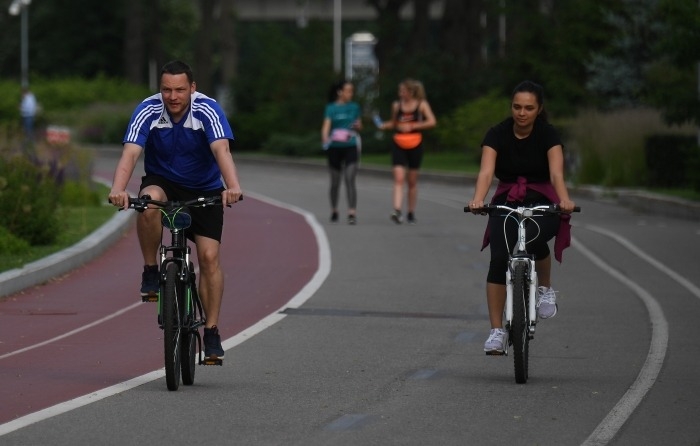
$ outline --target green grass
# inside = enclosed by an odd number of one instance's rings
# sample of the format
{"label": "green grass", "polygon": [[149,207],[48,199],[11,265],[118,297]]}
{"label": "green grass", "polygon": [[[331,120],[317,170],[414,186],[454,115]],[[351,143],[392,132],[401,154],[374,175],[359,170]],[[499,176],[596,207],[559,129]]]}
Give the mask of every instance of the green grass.
{"label": "green grass", "polygon": [[[111,206],[98,206],[84,207],[62,206],[58,209],[56,218],[61,222],[61,231],[55,243],[44,246],[31,246],[27,252],[16,255],[3,254],[0,258],[0,272],[16,268],[20,268],[25,265],[71,246],[78,242],[102,225],[115,215],[115,208]],[[106,190],[103,195],[107,195]]]}
{"label": "green grass", "polygon": [[[447,172],[468,173],[478,173],[479,166],[464,153],[450,152],[434,152],[426,151],[423,158],[422,169]],[[391,158],[390,154],[366,153],[362,153],[361,160],[364,165],[370,165],[384,167],[391,167]]]}

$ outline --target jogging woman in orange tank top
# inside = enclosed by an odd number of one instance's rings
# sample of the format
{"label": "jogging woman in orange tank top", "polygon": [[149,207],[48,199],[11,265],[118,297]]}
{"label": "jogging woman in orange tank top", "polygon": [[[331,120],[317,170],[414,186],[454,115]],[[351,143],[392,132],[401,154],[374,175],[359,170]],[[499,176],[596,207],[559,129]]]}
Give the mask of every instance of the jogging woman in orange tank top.
{"label": "jogging woman in orange tank top", "polygon": [[394,129],[394,145],[392,149],[393,191],[393,211],[390,218],[397,224],[401,224],[403,220],[402,212],[404,192],[404,184],[408,183],[407,212],[407,219],[409,224],[416,224],[415,213],[418,195],[417,181],[423,155],[422,131],[435,127],[436,120],[430,105],[426,99],[424,88],[421,82],[411,79],[406,79],[399,84],[398,91],[399,99],[392,104],[391,119],[378,127],[383,130]]}

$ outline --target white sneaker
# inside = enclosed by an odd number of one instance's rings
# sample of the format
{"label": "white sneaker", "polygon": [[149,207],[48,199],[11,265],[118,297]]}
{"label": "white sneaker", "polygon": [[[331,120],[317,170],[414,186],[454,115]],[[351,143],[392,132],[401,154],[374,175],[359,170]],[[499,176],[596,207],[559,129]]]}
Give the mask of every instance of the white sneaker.
{"label": "white sneaker", "polygon": [[507,331],[501,328],[495,328],[490,330],[489,336],[484,345],[484,350],[487,355],[501,355],[505,353],[505,347],[507,340]]}
{"label": "white sneaker", "polygon": [[538,290],[537,313],[539,318],[543,319],[547,319],[552,317],[556,315],[558,308],[556,302],[556,293],[551,287],[547,288],[548,287],[539,286]]}

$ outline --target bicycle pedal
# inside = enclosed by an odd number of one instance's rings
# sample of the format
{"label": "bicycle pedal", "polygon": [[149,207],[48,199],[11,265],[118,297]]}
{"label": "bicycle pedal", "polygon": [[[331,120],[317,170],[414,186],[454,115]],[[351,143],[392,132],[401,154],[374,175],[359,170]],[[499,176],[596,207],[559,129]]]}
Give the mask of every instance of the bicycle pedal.
{"label": "bicycle pedal", "polygon": [[223,364],[223,359],[218,357],[205,357],[200,363],[200,365],[211,366],[222,366]]}
{"label": "bicycle pedal", "polygon": [[159,298],[160,297],[156,294],[148,294],[150,295],[142,296],[142,302],[158,302]]}
{"label": "bicycle pedal", "polygon": [[507,354],[503,351],[489,351],[484,353],[488,356],[504,356]]}

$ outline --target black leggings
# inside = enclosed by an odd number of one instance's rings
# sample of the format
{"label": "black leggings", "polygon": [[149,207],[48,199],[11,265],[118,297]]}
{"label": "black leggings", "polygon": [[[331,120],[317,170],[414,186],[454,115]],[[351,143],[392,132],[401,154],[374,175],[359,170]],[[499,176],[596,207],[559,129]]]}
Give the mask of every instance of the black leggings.
{"label": "black leggings", "polygon": [[[517,240],[517,223],[515,219],[509,218],[506,224],[504,237],[504,217],[499,215],[489,216],[490,246],[491,258],[486,282],[506,285],[506,273],[509,256]],[[528,221],[526,225],[527,252],[534,255],[535,260],[541,260],[547,258],[550,254],[548,243],[558,232],[561,218],[557,215],[534,216],[534,221]]]}
{"label": "black leggings", "polygon": [[347,195],[348,205],[349,209],[355,209],[357,204],[356,177],[358,162],[358,150],[356,146],[345,148],[332,148],[328,149],[328,163],[331,179],[330,196],[331,208],[337,209],[339,199],[339,195],[341,176],[344,176]]}

